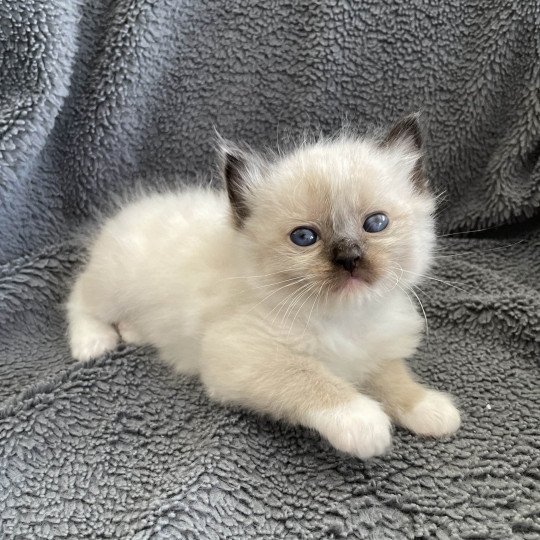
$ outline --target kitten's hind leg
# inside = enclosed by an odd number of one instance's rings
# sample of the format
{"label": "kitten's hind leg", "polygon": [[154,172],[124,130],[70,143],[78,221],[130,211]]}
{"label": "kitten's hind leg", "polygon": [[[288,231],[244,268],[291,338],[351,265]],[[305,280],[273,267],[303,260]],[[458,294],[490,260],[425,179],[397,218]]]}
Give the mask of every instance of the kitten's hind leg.
{"label": "kitten's hind leg", "polygon": [[460,414],[449,395],[426,387],[415,380],[412,374],[403,360],[393,360],[382,364],[379,369],[371,377],[368,390],[374,397],[382,402],[387,413],[400,425],[419,435],[440,437],[454,433],[460,427]]}
{"label": "kitten's hind leg", "polygon": [[120,321],[117,325],[117,329],[122,339],[126,343],[137,345],[141,345],[145,343],[145,342],[134,327],[129,323],[125,321]]}
{"label": "kitten's hind leg", "polygon": [[[114,349],[118,342],[119,338],[118,334],[113,326],[97,317],[89,304],[84,301],[85,294],[83,294],[84,282],[84,273],[76,283],[67,305],[67,312],[69,327],[69,338],[71,351],[74,358],[78,360],[83,361],[98,357],[107,352]],[[94,291],[99,295],[101,292]]]}

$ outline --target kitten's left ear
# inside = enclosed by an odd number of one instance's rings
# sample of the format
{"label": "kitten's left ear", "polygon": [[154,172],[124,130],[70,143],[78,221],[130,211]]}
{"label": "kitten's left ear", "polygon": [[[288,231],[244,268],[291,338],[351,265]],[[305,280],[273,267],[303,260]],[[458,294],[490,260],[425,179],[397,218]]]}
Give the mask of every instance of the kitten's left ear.
{"label": "kitten's left ear", "polygon": [[415,113],[404,117],[397,122],[390,130],[382,142],[382,146],[387,148],[400,147],[405,151],[417,156],[410,174],[412,183],[421,191],[426,191],[428,188],[428,183],[424,168],[423,147],[423,139],[419,121],[419,113]]}
{"label": "kitten's left ear", "polygon": [[406,145],[413,149],[420,151],[423,143],[422,139],[422,135],[419,122],[419,113],[415,113],[406,116],[397,121],[390,130],[383,141],[383,145],[390,147],[396,145]]}

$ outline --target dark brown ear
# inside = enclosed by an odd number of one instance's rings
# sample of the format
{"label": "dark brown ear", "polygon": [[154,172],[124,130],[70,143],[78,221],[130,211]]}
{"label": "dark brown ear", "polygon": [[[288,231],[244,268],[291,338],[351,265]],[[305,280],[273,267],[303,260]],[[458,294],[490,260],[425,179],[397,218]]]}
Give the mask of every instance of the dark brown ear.
{"label": "dark brown ear", "polygon": [[407,145],[417,150],[421,150],[423,142],[422,141],[422,135],[419,123],[419,114],[411,114],[398,120],[390,130],[382,143],[387,146],[391,146],[399,144],[403,145]]}
{"label": "dark brown ear", "polygon": [[250,211],[247,199],[248,191],[248,171],[249,157],[246,152],[235,146],[222,140],[221,149],[222,175],[225,181],[227,191],[233,214],[234,223],[239,228],[241,228],[246,218],[250,215]]}
{"label": "dark brown ear", "polygon": [[390,130],[382,142],[383,146],[389,148],[395,146],[400,146],[409,149],[414,152],[418,152],[419,156],[411,173],[411,181],[419,190],[424,191],[428,189],[428,182],[425,172],[423,152],[423,139],[419,121],[419,114],[415,113],[404,117],[397,122]]}

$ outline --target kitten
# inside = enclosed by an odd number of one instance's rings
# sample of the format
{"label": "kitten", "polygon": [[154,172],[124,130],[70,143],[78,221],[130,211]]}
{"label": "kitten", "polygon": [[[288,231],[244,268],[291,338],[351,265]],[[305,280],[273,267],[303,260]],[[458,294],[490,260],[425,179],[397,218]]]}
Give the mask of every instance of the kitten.
{"label": "kitten", "polygon": [[104,224],[91,249],[89,262],[75,284],[68,303],[70,341],[73,356],[82,361],[112,350],[119,340],[156,345],[162,358],[183,373],[198,374],[212,399],[236,404],[317,430],[336,448],[364,459],[384,453],[391,443],[391,420],[420,435],[443,436],[456,431],[461,419],[449,396],[417,383],[405,363],[421,339],[423,321],[406,292],[427,269],[434,240],[433,201],[423,172],[420,130],[415,115],[397,122],[382,142],[345,135],[301,146],[286,156],[265,157],[228,144],[222,148],[222,169],[227,191],[193,188],[181,192],[149,196],[129,205]]}

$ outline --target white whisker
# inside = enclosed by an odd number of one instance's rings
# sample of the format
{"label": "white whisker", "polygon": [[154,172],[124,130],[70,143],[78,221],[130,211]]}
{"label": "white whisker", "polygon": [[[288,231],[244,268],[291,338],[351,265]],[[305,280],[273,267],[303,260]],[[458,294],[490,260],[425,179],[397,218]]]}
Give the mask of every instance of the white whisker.
{"label": "white whisker", "polygon": [[285,273],[288,270],[280,270],[278,271],[261,275],[247,275],[228,277],[222,278],[220,281],[239,279],[261,278]]}
{"label": "white whisker", "polygon": [[264,297],[264,298],[249,309],[246,313],[250,312],[266,300],[268,299],[281,290],[285,288],[300,282],[304,280],[306,278],[298,278],[298,282],[290,283],[287,284],[280,287],[272,292],[268,295]]}
{"label": "white whisker", "polygon": [[495,229],[499,227],[497,226],[493,226],[491,227],[481,228],[479,229],[466,231],[450,233],[440,235],[436,235],[437,238],[441,238],[450,236],[461,235],[472,233],[482,232]]}
{"label": "white whisker", "polygon": [[311,283],[308,287],[303,290],[297,295],[295,297],[290,304],[284,314],[281,321],[281,325],[283,325],[288,316],[292,311],[296,305],[300,302],[304,295],[310,292],[317,284]]}
{"label": "white whisker", "polygon": [[[453,282],[447,281],[437,278],[425,274],[415,273],[410,271],[404,270],[404,272],[413,275],[417,276],[434,281],[442,283],[446,285],[467,293],[468,291],[454,284],[460,282]],[[462,285],[462,283],[459,284]]]}
{"label": "white whisker", "polygon": [[307,289],[312,291],[310,293],[304,301],[299,307],[293,319],[289,328],[288,334],[288,338],[289,337],[295,322],[302,308],[306,303],[316,292],[316,284],[314,290],[312,289]]}
{"label": "white whisker", "polygon": [[[291,304],[287,304],[295,298],[297,294],[301,293],[304,290],[311,285],[309,282],[300,287],[300,288],[294,291],[276,305],[271,311],[269,315],[279,306],[280,306],[272,321],[272,325],[274,325],[276,320],[284,307]],[[285,316],[282,319],[282,325],[284,320]]]}
{"label": "white whisker", "polygon": [[425,320],[426,332],[426,337],[429,337],[429,329],[427,316],[423,305],[419,297],[415,291],[412,288],[408,287],[407,288],[416,298],[420,306]]}
{"label": "white whisker", "polygon": [[[470,250],[457,253],[453,253],[440,255],[435,255],[433,258],[434,260],[451,258],[463,256],[472,254],[476,254],[487,253],[495,251],[504,250],[519,244],[527,242],[523,239],[513,243],[501,246],[499,246],[487,249]],[[441,249],[440,252],[444,252],[447,250]]]}
{"label": "white whisker", "polygon": [[308,318],[302,335],[303,337],[309,325],[310,320],[315,306],[318,302],[319,301],[321,292],[324,286],[327,282],[327,280],[325,280],[321,285],[317,293],[317,295],[308,316]]}
{"label": "white whisker", "polygon": [[310,277],[308,276],[304,276],[303,278],[299,278],[297,277],[291,278],[277,282],[273,283],[255,286],[250,287],[254,289],[258,289],[265,288],[275,286],[280,284],[299,280],[300,279],[306,279]]}

